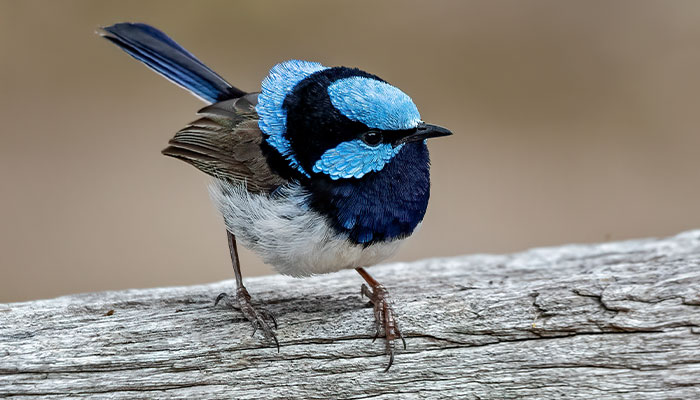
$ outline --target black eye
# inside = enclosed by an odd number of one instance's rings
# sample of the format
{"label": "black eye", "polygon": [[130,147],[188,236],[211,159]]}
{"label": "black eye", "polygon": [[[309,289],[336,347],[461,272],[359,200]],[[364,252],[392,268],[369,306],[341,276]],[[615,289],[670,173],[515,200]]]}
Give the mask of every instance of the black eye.
{"label": "black eye", "polygon": [[375,146],[382,142],[382,134],[376,131],[368,131],[362,136],[362,140],[367,144],[371,146]]}

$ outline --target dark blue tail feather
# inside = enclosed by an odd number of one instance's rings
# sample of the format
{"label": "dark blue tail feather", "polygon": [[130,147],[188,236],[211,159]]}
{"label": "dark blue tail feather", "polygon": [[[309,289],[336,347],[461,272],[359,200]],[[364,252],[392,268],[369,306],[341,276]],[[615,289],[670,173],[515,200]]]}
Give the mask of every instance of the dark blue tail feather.
{"label": "dark blue tail feather", "polygon": [[162,32],[151,26],[140,23],[120,23],[108,27],[104,26],[102,36],[116,45],[136,59],[142,62],[152,69],[205,101],[212,103],[242,96],[246,93],[232,86],[221,77],[210,69],[190,53]]}

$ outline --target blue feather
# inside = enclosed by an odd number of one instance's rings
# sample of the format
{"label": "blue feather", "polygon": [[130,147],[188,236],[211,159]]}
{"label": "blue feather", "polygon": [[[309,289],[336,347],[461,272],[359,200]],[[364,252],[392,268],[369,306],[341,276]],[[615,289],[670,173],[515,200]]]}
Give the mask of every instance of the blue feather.
{"label": "blue feather", "polygon": [[356,243],[367,245],[373,242],[392,240],[410,235],[422,220],[426,211],[429,198],[430,179],[429,174],[429,156],[426,144],[422,141],[405,144],[392,161],[384,166],[381,171],[365,175],[360,179],[345,179],[331,180],[331,185],[319,185],[314,187],[314,200],[311,205],[314,209],[323,213],[331,219],[339,232],[348,234],[350,239]]}
{"label": "blue feather", "polygon": [[402,148],[403,144],[394,147],[392,144],[384,143],[374,146],[367,145],[360,139],[343,142],[334,148],[327,150],[313,166],[313,172],[319,173],[320,172],[327,174],[334,180],[342,178],[360,178],[370,172],[380,171]]}
{"label": "blue feather", "polygon": [[287,112],[283,107],[285,99],[298,83],[312,74],[328,68],[319,63],[299,60],[289,60],[274,66],[262,83],[262,89],[258,99],[256,110],[259,116],[259,127],[266,135],[266,141],[290,162],[290,166],[298,170],[305,175],[310,176],[299,164],[292,151],[291,144],[286,136]]}
{"label": "blue feather", "polygon": [[328,93],[333,106],[349,119],[360,122],[371,128],[386,130],[403,130],[415,128],[421,119],[416,106],[410,97],[399,89],[385,82],[361,76],[355,76],[334,81],[328,88]]}
{"label": "blue feather", "polygon": [[120,47],[124,51],[145,64],[151,69],[209,103],[240,97],[246,93],[232,86],[200,61],[193,55],[162,32],[151,26],[140,23],[121,23],[103,28],[103,37]]}

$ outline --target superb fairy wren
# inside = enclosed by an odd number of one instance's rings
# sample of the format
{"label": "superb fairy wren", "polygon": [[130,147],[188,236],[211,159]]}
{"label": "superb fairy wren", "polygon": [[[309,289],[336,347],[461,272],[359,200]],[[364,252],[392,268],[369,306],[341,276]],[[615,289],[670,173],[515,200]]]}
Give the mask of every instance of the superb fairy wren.
{"label": "superb fairy wren", "polygon": [[225,222],[237,287],[235,298],[222,292],[217,299],[239,310],[268,339],[280,346],[272,327],[278,327],[275,318],[264,309],[254,307],[242,280],[236,246],[236,238],[283,274],[301,277],[355,268],[370,286],[362,285],[361,291],[373,304],[377,337],[383,330],[390,359],[388,369],[393,362],[395,341],[403,338],[385,289],[363,269],[391,256],[403,241],[414,232],[424,217],[429,199],[429,156],[425,139],[452,134],[449,130],[423,122],[415,104],[408,95],[376,76],[355,68],[327,67],[315,62],[292,60],[275,65],[263,81],[261,92],[247,93],[231,85],[162,32],[148,25],[137,23],[122,23],[103,28],[101,35],[155,71],[210,104],[199,111],[199,118],[175,134],[162,154],[183,160],[213,177],[210,193]]}

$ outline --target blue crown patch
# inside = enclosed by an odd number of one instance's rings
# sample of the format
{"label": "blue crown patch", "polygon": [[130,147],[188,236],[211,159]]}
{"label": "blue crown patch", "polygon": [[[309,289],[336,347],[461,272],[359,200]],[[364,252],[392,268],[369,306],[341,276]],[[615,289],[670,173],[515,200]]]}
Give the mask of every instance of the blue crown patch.
{"label": "blue crown patch", "polygon": [[327,89],[333,106],[351,120],[360,122],[371,128],[386,130],[403,130],[415,128],[421,120],[418,110],[410,97],[397,88],[385,82],[365,77],[355,76],[334,81]]}

